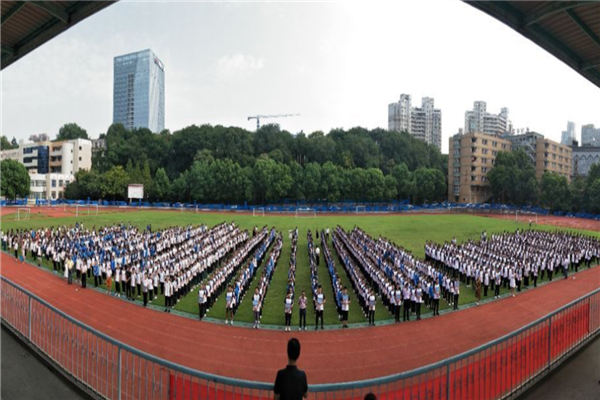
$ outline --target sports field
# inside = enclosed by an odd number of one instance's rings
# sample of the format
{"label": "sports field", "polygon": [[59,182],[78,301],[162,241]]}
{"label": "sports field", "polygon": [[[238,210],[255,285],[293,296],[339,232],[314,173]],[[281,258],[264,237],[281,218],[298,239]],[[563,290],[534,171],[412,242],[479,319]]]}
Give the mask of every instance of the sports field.
{"label": "sports field", "polygon": [[[171,211],[102,211],[97,215],[49,217],[35,212],[34,207],[29,221],[16,221],[13,214],[2,216],[2,227],[4,231],[15,228],[35,228],[66,225],[72,225],[79,221],[89,228],[120,223],[130,223],[143,229],[150,223],[155,230],[177,225],[181,226],[205,224],[210,227],[225,221],[233,221],[243,229],[251,230],[255,226],[275,227],[283,236],[283,248],[264,303],[262,325],[284,325],[283,303],[285,294],[291,247],[288,232],[297,227],[299,231],[296,276],[296,294],[305,289],[310,299],[310,275],[307,245],[307,230],[319,231],[328,227],[332,230],[338,225],[348,230],[357,225],[375,238],[381,235],[409,250],[419,258],[424,258],[424,245],[427,240],[442,243],[456,237],[458,243],[469,239],[478,240],[482,231],[486,230],[488,235],[495,232],[514,231],[519,228],[527,228],[529,224],[506,220],[467,215],[392,215],[378,216],[366,215],[318,216],[314,218],[296,218],[292,216],[257,216],[237,214],[215,214]],[[326,325],[340,326],[334,304],[331,280],[324,261],[321,261],[318,273],[326,298],[331,299],[325,310],[324,320]],[[197,316],[197,298],[195,290],[179,302],[174,309]],[[249,296],[240,303],[236,316],[236,322],[252,323],[252,308]],[[208,319],[225,319],[224,295],[220,297],[207,315]],[[349,323],[366,324],[366,318],[356,303],[350,307]],[[461,291],[460,306],[475,302],[474,289],[463,286]],[[350,281],[330,242],[330,248],[343,283],[351,289]],[[391,320],[392,317],[379,301],[376,308],[376,321]],[[314,323],[314,311],[308,306],[307,313],[307,324]],[[539,225],[535,229],[546,230],[564,229],[553,226]],[[163,297],[159,296],[152,304],[163,307],[164,303]],[[247,293],[252,294],[259,279],[254,279]],[[599,237],[600,232],[578,231]],[[264,265],[260,264],[256,276],[260,276]],[[443,300],[439,305],[442,310],[448,307]],[[297,324],[297,310],[291,324]],[[51,263],[44,263],[44,267],[51,269]],[[93,277],[87,284],[93,287]],[[315,246],[321,242],[314,237]],[[351,292],[351,299],[356,299],[356,295]],[[424,307],[424,315],[429,313]]]}

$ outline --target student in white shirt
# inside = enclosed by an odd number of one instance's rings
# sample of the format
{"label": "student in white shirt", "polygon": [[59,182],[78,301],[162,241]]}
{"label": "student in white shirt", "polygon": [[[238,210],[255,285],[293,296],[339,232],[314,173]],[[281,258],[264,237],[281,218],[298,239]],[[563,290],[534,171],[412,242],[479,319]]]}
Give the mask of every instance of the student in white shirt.
{"label": "student in white shirt", "polygon": [[226,307],[225,314],[226,318],[225,320],[225,324],[228,324],[229,322],[228,318],[231,318],[231,325],[233,325],[233,318],[234,298],[234,294],[233,287],[229,284],[226,294]]}
{"label": "student in white shirt", "polygon": [[260,321],[261,296],[260,292],[258,287],[256,288],[255,289],[255,293],[253,294],[252,301],[252,305],[254,318],[254,322],[253,329],[259,329]]}
{"label": "student in white shirt", "polygon": [[368,307],[369,315],[368,313],[369,326],[375,326],[375,311],[376,299],[375,294],[373,290],[370,290],[370,293],[368,299]]}
{"label": "student in white shirt", "polygon": [[325,296],[322,292],[322,288],[319,284],[317,291],[316,300],[316,323],[315,330],[319,329],[318,328],[319,320],[321,321],[321,329],[324,329],[323,325],[323,321],[324,305],[326,302]]}
{"label": "student in white shirt", "polygon": [[205,307],[207,298],[206,297],[206,293],[204,287],[201,286],[198,292],[198,296],[199,314],[199,319],[202,320],[204,316],[205,312]]}
{"label": "student in white shirt", "polygon": [[293,300],[291,294],[292,293],[288,293],[284,301],[285,326],[285,331],[291,331],[291,318],[293,310]]}

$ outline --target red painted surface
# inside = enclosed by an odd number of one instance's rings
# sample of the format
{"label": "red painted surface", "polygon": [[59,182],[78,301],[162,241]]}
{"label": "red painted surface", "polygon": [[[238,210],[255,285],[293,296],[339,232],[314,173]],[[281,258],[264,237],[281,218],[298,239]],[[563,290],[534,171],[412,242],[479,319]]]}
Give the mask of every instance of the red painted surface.
{"label": "red painted surface", "polygon": [[143,308],[137,305],[88,289],[84,290],[76,285],[69,286],[60,278],[27,264],[21,265],[14,258],[2,253],[2,275],[37,295],[76,319],[120,341],[146,352],[188,367],[214,374],[255,381],[272,382],[278,369],[286,364],[286,341],[294,335],[303,343],[299,366],[307,372],[309,383],[332,383],[368,379],[407,371],[439,361],[464,352],[507,334],[596,289],[600,284],[600,269],[596,268],[580,272],[575,279],[559,280],[534,290],[525,291],[518,296],[420,321],[372,328],[287,333],[280,331],[256,330],[201,322]]}

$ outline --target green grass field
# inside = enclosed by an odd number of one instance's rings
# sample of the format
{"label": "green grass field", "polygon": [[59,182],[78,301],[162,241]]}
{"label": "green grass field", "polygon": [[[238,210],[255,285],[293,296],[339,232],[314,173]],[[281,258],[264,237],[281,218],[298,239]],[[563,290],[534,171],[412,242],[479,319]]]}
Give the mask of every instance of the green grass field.
{"label": "green grass field", "polygon": [[[490,234],[496,232],[511,231],[527,227],[527,223],[465,215],[446,215],[358,216],[354,215],[324,216],[313,218],[296,218],[292,216],[264,216],[238,215],[229,213],[219,214],[197,214],[189,212],[146,211],[100,213],[96,216],[57,218],[32,218],[28,221],[16,221],[13,216],[2,217],[2,227],[4,231],[13,228],[37,228],[50,226],[71,225],[78,221],[88,228],[123,222],[145,228],[149,223],[155,229],[178,225],[195,224],[205,224],[210,227],[225,221],[235,221],[241,228],[250,230],[255,226],[275,226],[283,235],[283,247],[264,303],[262,325],[284,325],[283,306],[291,248],[288,231],[297,227],[299,231],[296,276],[296,294],[305,289],[310,300],[310,275],[307,246],[307,230],[312,229],[316,246],[320,244],[313,232],[329,227],[332,231],[338,224],[348,230],[357,225],[376,238],[381,235],[404,247],[420,258],[424,258],[424,245],[427,240],[443,243],[455,236],[459,242],[471,239],[478,240],[482,231],[486,230]],[[322,257],[318,273],[328,303],[324,315],[325,325],[340,325],[335,308],[330,277]],[[194,290],[174,307],[179,311],[197,314],[197,296]],[[253,319],[250,295],[239,304],[236,321],[251,323]],[[350,323],[366,323],[366,319],[356,301],[356,295],[351,292]],[[329,242],[329,247],[344,284],[351,288],[350,281],[333,247]],[[224,319],[224,302],[220,298],[207,315],[212,319]],[[473,288],[462,287],[460,304],[465,305],[476,301]],[[379,301],[376,310],[376,321],[393,318]],[[311,306],[307,309],[307,326],[314,326],[315,316]],[[537,229],[546,230],[562,229],[552,226],[539,225]],[[294,327],[298,325],[298,313],[295,308],[292,323]],[[153,303],[162,306],[165,302],[161,295]],[[253,293],[257,283],[255,278],[247,293]],[[600,237],[600,232],[580,231],[592,235]],[[259,277],[264,267],[262,262],[255,276]],[[443,300],[440,305],[441,310],[448,307]],[[93,278],[87,282],[93,285]],[[51,263],[43,267],[51,268]],[[423,314],[429,312],[424,307]]]}

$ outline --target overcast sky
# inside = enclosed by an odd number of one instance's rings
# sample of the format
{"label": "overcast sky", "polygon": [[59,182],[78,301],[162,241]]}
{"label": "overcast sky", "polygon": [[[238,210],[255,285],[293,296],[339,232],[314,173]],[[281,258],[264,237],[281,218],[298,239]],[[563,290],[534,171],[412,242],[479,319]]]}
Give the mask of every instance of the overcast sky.
{"label": "overcast sky", "polygon": [[458,0],[413,0],[392,2],[308,3],[120,2],[87,19],[2,71],[2,134],[20,139],[41,131],[54,136],[64,123],[75,122],[85,128],[93,138],[105,132],[112,122],[113,56],[151,48],[165,64],[166,107],[165,124],[171,132],[193,124],[234,125],[254,130],[255,121],[247,121],[247,115],[259,114],[300,113],[300,117],[271,120],[292,133],[359,126],[387,128],[387,105],[398,100],[400,93],[410,93],[417,106],[423,96],[433,97],[437,108],[442,110],[443,151],[448,152],[448,138],[464,126],[464,113],[477,100],[487,101],[487,110],[496,113],[505,105],[516,128],[529,128],[557,141],[568,120],[575,121],[578,138],[583,123],[600,124],[600,90],[554,57],[501,23]]}

